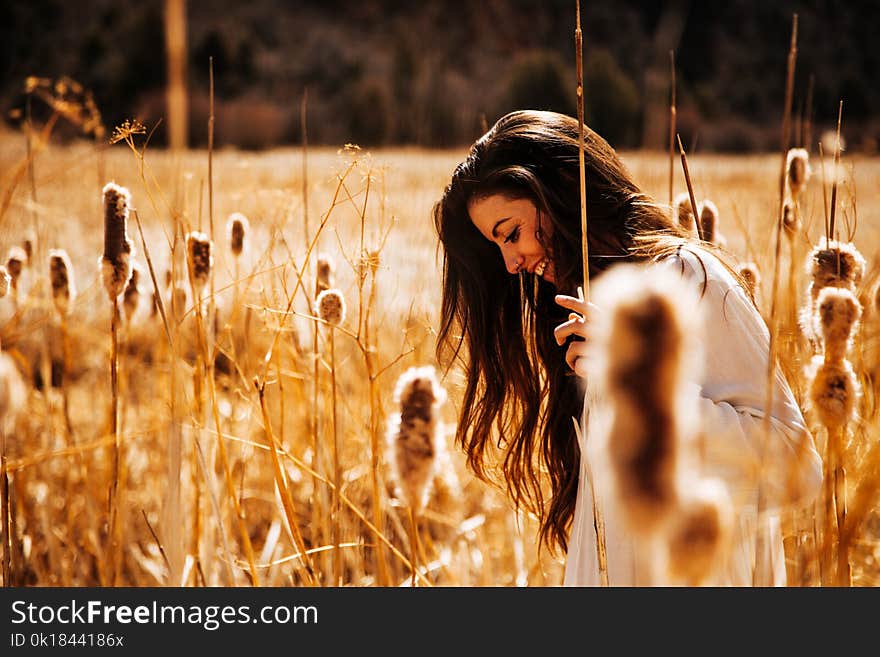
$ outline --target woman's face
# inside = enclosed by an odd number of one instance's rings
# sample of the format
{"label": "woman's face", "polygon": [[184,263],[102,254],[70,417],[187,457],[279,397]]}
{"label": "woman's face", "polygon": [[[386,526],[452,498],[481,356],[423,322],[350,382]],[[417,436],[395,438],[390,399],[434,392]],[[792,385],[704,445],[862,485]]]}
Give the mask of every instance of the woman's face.
{"label": "woman's face", "polygon": [[507,271],[513,275],[525,271],[540,276],[550,283],[555,283],[553,267],[537,234],[539,230],[545,235],[545,228],[542,224],[540,214],[532,201],[524,198],[512,199],[502,194],[495,194],[490,196],[475,199],[470,202],[468,207],[471,220],[485,238],[497,245],[501,252]]}

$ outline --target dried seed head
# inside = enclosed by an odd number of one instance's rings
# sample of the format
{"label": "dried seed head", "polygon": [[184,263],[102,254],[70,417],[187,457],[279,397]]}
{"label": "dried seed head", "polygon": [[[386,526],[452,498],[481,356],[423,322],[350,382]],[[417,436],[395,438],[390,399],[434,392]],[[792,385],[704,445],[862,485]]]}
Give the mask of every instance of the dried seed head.
{"label": "dried seed head", "polygon": [[335,264],[331,256],[325,253],[320,253],[317,258],[316,287],[316,297],[324,291],[333,287],[334,283],[334,278]]}
{"label": "dried seed head", "polygon": [[758,292],[760,289],[760,272],[756,263],[752,262],[746,262],[739,264],[737,271],[745,283],[746,288],[749,294],[753,299],[757,299]]}
{"label": "dried seed head", "polygon": [[245,239],[249,229],[249,222],[246,216],[241,213],[235,212],[230,215],[227,221],[227,230],[230,248],[231,251],[235,257],[241,256],[245,246]]}
{"label": "dried seed head", "polygon": [[716,242],[717,234],[718,212],[716,205],[712,201],[707,199],[698,204],[698,208],[703,236],[704,241],[709,242]]}
{"label": "dried seed head", "polygon": [[796,203],[790,198],[786,198],[783,204],[783,226],[786,236],[790,239],[794,237],[800,229],[800,221]]}
{"label": "dried seed head", "polygon": [[66,315],[76,295],[72,265],[66,251],[62,249],[50,249],[49,254],[49,260],[50,280],[54,304],[61,315]]}
{"label": "dried seed head", "polygon": [[140,293],[139,282],[141,271],[140,267],[134,263],[131,276],[125,289],[123,299],[123,306],[127,322],[131,322],[132,318],[137,310],[140,298]]}
{"label": "dried seed head", "polygon": [[809,392],[809,400],[821,423],[830,429],[837,429],[846,425],[853,417],[860,389],[856,376],[851,364],[847,359],[829,363],[821,354],[813,357],[806,375],[810,381]]}
{"label": "dried seed head", "polygon": [[724,561],[723,556],[731,532],[732,518],[732,506],[726,486],[718,479],[705,479],[698,482],[695,487],[688,491],[670,534],[668,566],[671,582],[687,586],[697,586],[709,583],[713,571]]}
{"label": "dried seed head", "polygon": [[809,162],[809,154],[804,148],[790,148],[787,154],[786,161],[787,183],[792,197],[795,198],[802,193],[806,186],[811,174],[811,170]]}
{"label": "dried seed head", "polygon": [[594,302],[605,311],[597,322],[594,346],[603,362],[604,369],[598,379],[606,388],[613,416],[608,437],[608,455],[615,478],[617,494],[631,530],[650,535],[662,528],[674,510],[677,502],[680,465],[679,445],[692,441],[697,430],[692,389],[684,384],[698,375],[699,367],[696,323],[702,321],[695,293],[674,270],[661,268],[645,268],[634,265],[615,265],[598,280],[594,290]]}
{"label": "dried seed head", "polygon": [[689,232],[694,233],[696,230],[693,213],[691,207],[689,194],[686,192],[682,192],[675,197],[673,205],[679,224]]}
{"label": "dried seed head", "polygon": [[846,288],[826,287],[819,294],[817,300],[817,328],[824,341],[826,361],[839,361],[844,359],[855,332],[855,327],[861,316],[861,305],[853,293]]}
{"label": "dried seed head", "polygon": [[439,409],[446,399],[446,393],[437,380],[435,370],[432,366],[411,368],[402,374],[397,382],[394,393],[394,402],[399,405],[399,411],[390,418],[387,433],[387,441],[390,454],[389,458],[400,494],[409,506],[417,511],[423,507],[427,498],[434,471],[439,442],[442,438],[442,425],[439,415]]}
{"label": "dried seed head", "polygon": [[852,242],[827,241],[823,236],[819,243],[810,253],[808,257],[808,273],[811,278],[811,296],[814,302],[822,288],[830,286],[848,288],[853,292],[860,283],[866,267],[866,261]]}
{"label": "dried seed head", "polygon": [[6,265],[7,272],[11,278],[11,286],[13,290],[17,290],[18,286],[18,281],[27,263],[28,259],[26,252],[20,246],[11,246],[7,254]]}
{"label": "dried seed head", "polygon": [[105,185],[103,192],[104,222],[105,231],[104,252],[101,260],[102,278],[110,300],[113,301],[122,293],[131,274],[131,257],[133,253],[133,246],[127,235],[127,221],[129,213],[130,193],[126,188],[112,182]]}
{"label": "dried seed head", "polygon": [[198,296],[208,283],[213,265],[213,243],[205,233],[193,231],[186,235],[187,259],[194,295]]}
{"label": "dried seed head", "polygon": [[317,297],[318,315],[322,320],[334,326],[340,325],[344,320],[346,311],[346,307],[344,297],[341,291],[334,288],[322,291]]}

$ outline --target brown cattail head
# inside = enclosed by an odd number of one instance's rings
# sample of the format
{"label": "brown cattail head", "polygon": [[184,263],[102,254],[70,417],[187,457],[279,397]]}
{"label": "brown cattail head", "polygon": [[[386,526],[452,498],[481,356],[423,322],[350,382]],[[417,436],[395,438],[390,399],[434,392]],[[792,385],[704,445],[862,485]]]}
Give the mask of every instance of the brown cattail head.
{"label": "brown cattail head", "polygon": [[808,257],[808,274],[811,279],[811,298],[815,301],[821,289],[828,286],[845,287],[854,292],[862,279],[866,266],[866,261],[852,242],[827,241],[823,235],[816,247],[812,249]]}
{"label": "brown cattail head", "polygon": [[707,242],[716,242],[717,234],[718,213],[717,206],[710,200],[706,199],[698,204],[698,208],[701,225],[703,233],[703,239]]}
{"label": "brown cattail head", "polygon": [[127,234],[127,223],[131,198],[129,190],[110,181],[103,190],[104,224],[105,229],[104,252],[101,260],[102,278],[110,300],[114,301],[122,293],[131,274],[131,257],[133,253],[133,246]]}
{"label": "brown cattail head", "polygon": [[602,318],[596,322],[594,346],[603,369],[596,380],[606,387],[613,416],[607,438],[608,456],[616,484],[615,489],[631,530],[648,535],[660,530],[672,515],[677,502],[679,474],[682,470],[679,448],[693,440],[697,431],[695,391],[685,383],[698,377],[699,361],[696,356],[700,347],[696,322],[702,321],[694,290],[672,269],[621,264],[613,267],[598,280],[593,295],[595,304],[603,309]]}
{"label": "brown cattail head", "polygon": [[437,380],[433,366],[411,367],[398,378],[394,394],[395,404],[399,405],[399,411],[390,417],[387,435],[387,440],[392,468],[400,495],[413,510],[418,511],[424,506],[434,473],[438,443],[442,438],[442,423],[439,416],[439,409],[446,399],[446,393]]}
{"label": "brown cattail head", "polygon": [[23,239],[22,244],[22,248],[25,253],[27,257],[29,263],[33,257],[33,240],[29,237]]}
{"label": "brown cattail head", "polygon": [[209,281],[213,262],[213,243],[207,235],[198,231],[192,231],[186,235],[187,259],[193,292],[195,296],[199,295]]}
{"label": "brown cattail head", "polygon": [[18,289],[18,281],[27,263],[28,259],[27,255],[23,248],[16,246],[11,246],[7,254],[6,265],[7,272],[11,279],[11,287],[14,291]]}
{"label": "brown cattail head", "polygon": [[682,192],[676,196],[673,203],[674,213],[680,225],[689,232],[696,233],[696,228],[688,192]]}
{"label": "brown cattail head", "polygon": [[815,355],[806,372],[809,382],[809,395],[810,405],[823,425],[830,429],[842,428],[852,419],[860,392],[860,387],[851,363],[846,359],[835,362],[829,362],[821,355]]}
{"label": "brown cattail head", "polygon": [[316,297],[324,291],[333,287],[334,283],[334,278],[335,264],[331,256],[322,252],[317,258],[316,287]]}
{"label": "brown cattail head", "polygon": [[227,231],[231,253],[236,257],[240,257],[244,249],[246,236],[249,231],[249,222],[246,216],[238,211],[230,215],[227,221]]}
{"label": "brown cattail head", "polygon": [[340,325],[344,320],[346,311],[346,307],[344,297],[341,291],[334,288],[322,291],[317,297],[318,315],[322,320],[334,326]]}
{"label": "brown cattail head", "polygon": [[140,299],[140,289],[139,285],[141,274],[141,269],[137,264],[133,264],[132,273],[124,291],[123,302],[123,306],[127,322],[131,322],[132,318],[137,310]]}
{"label": "brown cattail head", "polygon": [[0,298],[1,298],[7,295],[11,286],[11,282],[12,280],[5,265],[0,265]]}
{"label": "brown cattail head", "polygon": [[687,586],[698,586],[711,583],[711,575],[723,562],[731,531],[733,510],[726,486],[718,479],[702,479],[688,490],[682,502],[682,507],[674,522],[669,538],[668,574],[672,583]]}
{"label": "brown cattail head", "polygon": [[797,198],[802,193],[806,186],[811,174],[811,170],[809,162],[809,154],[804,148],[790,148],[787,154],[786,161],[786,170],[787,184],[793,198]]}
{"label": "brown cattail head", "polygon": [[855,327],[861,316],[862,308],[854,293],[845,288],[827,287],[820,291],[817,300],[817,328],[824,341],[826,361],[840,361],[845,358],[855,332]]}
{"label": "brown cattail head", "polygon": [[792,199],[787,197],[784,201],[783,206],[783,228],[786,236],[791,240],[797,233],[801,227],[797,205]]}
{"label": "brown cattail head", "polygon": [[753,300],[757,300],[761,284],[760,271],[756,263],[750,261],[739,264],[737,268],[737,272],[744,282],[747,291]]}
{"label": "brown cattail head", "polygon": [[60,315],[66,315],[76,295],[72,265],[66,251],[62,249],[50,249],[49,254],[49,270],[53,301]]}

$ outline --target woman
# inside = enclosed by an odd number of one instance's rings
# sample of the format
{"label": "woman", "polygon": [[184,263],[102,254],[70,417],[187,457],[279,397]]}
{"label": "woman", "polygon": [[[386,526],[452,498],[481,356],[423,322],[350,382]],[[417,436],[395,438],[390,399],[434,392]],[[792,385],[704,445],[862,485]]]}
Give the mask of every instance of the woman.
{"label": "woman", "polygon": [[[585,375],[589,328],[588,306],[575,296],[582,274],[582,263],[577,120],[551,112],[517,111],[502,117],[473,147],[455,171],[433,213],[444,256],[443,294],[437,357],[459,357],[467,377],[456,437],[466,452],[469,465],[481,479],[492,481],[492,463],[498,458],[504,486],[516,505],[527,509],[539,519],[539,542],[567,551],[565,585],[599,584],[595,534],[590,519],[592,501],[572,418],[582,417],[585,397],[577,379]],[[752,585],[758,483],[744,457],[763,453],[761,486],[767,510],[809,501],[818,489],[822,473],[818,454],[788,384],[777,376],[769,441],[761,447],[769,337],[765,323],[728,266],[669,219],[669,210],[656,204],[639,189],[607,141],[585,128],[589,271],[591,280],[616,263],[662,261],[675,264],[702,289],[702,302],[717,325],[707,331],[707,361],[700,385],[702,421],[709,440],[709,469],[723,477],[741,506],[736,548],[719,583]],[[616,517],[605,515],[609,581],[613,585],[635,585],[630,539]],[[760,522],[770,537],[768,558],[761,565],[762,583],[785,584],[785,569],[777,515]]]}

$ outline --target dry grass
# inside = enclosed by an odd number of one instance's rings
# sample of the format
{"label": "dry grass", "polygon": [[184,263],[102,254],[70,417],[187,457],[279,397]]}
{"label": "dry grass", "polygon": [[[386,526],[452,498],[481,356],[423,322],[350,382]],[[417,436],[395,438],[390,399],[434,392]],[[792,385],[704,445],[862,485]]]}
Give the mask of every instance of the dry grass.
{"label": "dry grass", "polygon": [[[0,252],[33,236],[37,255],[20,277],[17,299],[0,298],[0,342],[29,383],[25,405],[6,435],[12,525],[11,584],[98,586],[117,568],[116,582],[126,585],[329,585],[339,576],[344,585],[411,584],[409,506],[397,497],[386,457],[377,447],[393,404],[395,380],[410,367],[434,363],[434,334],[440,299],[440,272],[430,211],[464,150],[444,152],[309,149],[310,244],[304,243],[302,151],[293,148],[257,154],[223,151],[213,153],[214,298],[195,304],[181,257],[171,266],[175,235],[210,230],[206,152],[146,152],[144,165],[121,143],[97,157],[91,144],[43,149],[34,160],[35,202],[25,186],[15,191],[0,225]],[[450,440],[462,385],[455,370],[442,381],[450,401],[441,408],[448,448],[418,519],[418,585],[555,585],[562,580],[562,561],[535,551],[535,522],[515,515],[502,496],[473,479]],[[873,482],[877,424],[874,383],[880,359],[874,292],[880,228],[863,220],[854,237],[869,266],[858,292],[866,307],[853,360],[864,390],[848,450],[849,518],[862,518],[850,542],[854,585],[878,584],[876,493],[862,484]],[[111,179],[130,189],[151,262],[133,226],[134,259],[145,273],[152,264],[166,311],[152,308],[153,277],[141,276],[141,304],[119,331],[119,552],[108,555],[109,491],[114,480],[108,336],[111,316],[97,266],[103,243],[101,189]],[[728,250],[762,271],[760,297],[769,301],[773,220],[778,208],[778,155],[735,158],[692,154],[688,160],[697,198],[714,200]],[[855,219],[855,189],[859,217],[878,215],[880,161],[844,157],[837,221],[842,230]],[[336,263],[333,285],[344,293],[348,312],[334,332],[332,358],[327,327],[313,317],[317,253],[328,253]],[[65,248],[73,265],[77,293],[62,330],[52,302],[46,253],[52,248]],[[622,154],[635,177],[658,201],[668,197],[667,154]],[[800,200],[804,254],[823,231],[823,197],[815,175]],[[10,185],[27,150],[21,134],[0,134],[0,180]],[[805,402],[804,356],[794,335],[783,335],[781,349],[797,398]],[[248,246],[236,263],[226,238],[224,221],[236,211],[249,218]],[[185,308],[173,303],[165,272],[186,292]],[[215,386],[210,386],[204,359],[213,335]],[[786,537],[794,575],[801,534]],[[216,317],[194,315],[196,306],[216,309]],[[816,418],[807,417],[819,440],[825,438]],[[168,487],[179,470],[179,490]],[[675,192],[685,188],[678,171]],[[805,277],[794,288],[803,296]]]}

